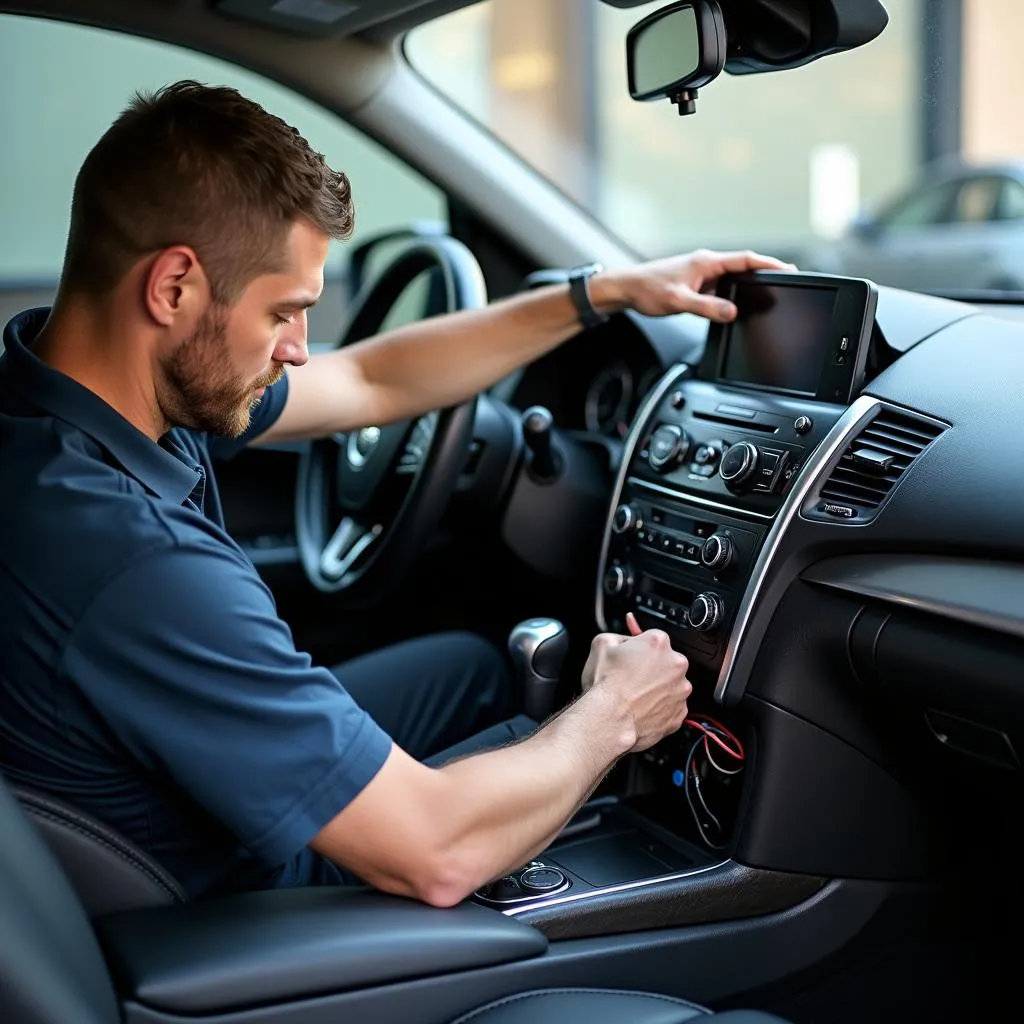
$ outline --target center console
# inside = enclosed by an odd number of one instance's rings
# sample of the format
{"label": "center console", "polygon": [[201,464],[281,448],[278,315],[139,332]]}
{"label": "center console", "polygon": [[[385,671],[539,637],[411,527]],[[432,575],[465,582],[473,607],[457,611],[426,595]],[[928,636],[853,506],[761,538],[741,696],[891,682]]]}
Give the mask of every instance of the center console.
{"label": "center console", "polygon": [[[685,728],[628,764],[627,796],[598,811],[598,821],[589,831],[564,836],[533,863],[479,891],[479,901],[526,918],[558,923],[568,911],[577,923],[573,934],[587,934],[587,919],[611,899],[638,901],[658,893],[654,922],[664,925],[711,919],[724,908],[733,915],[770,872],[758,872],[757,884],[727,855],[743,780],[744,743],[719,719],[703,714],[729,665],[733,637],[756,596],[771,546],[800,495],[801,477],[817,473],[824,441],[861,387],[874,320],[877,292],[868,282],[827,276],[763,272],[722,278],[718,293],[736,304],[739,316],[730,324],[712,326],[699,368],[680,364],[668,371],[646,399],[627,437],[605,531],[596,586],[596,619],[601,629],[625,634],[627,613],[633,611],[642,627],[663,629],[689,661],[694,691]],[[803,898],[822,880],[795,875],[765,883],[781,900]],[[682,894],[704,893],[706,916],[696,918]]]}
{"label": "center console", "polygon": [[701,367],[679,366],[662,379],[639,414],[623,458],[600,563],[595,617],[603,629],[624,632],[626,612],[632,610],[642,625],[666,629],[676,648],[689,656],[694,681],[714,681],[721,667],[737,612],[750,583],[756,557],[775,518],[810,455],[829,432],[862,382],[876,302],[875,289],[867,282],[821,276],[763,273],[724,279],[720,288],[740,309],[736,322],[712,326]]}

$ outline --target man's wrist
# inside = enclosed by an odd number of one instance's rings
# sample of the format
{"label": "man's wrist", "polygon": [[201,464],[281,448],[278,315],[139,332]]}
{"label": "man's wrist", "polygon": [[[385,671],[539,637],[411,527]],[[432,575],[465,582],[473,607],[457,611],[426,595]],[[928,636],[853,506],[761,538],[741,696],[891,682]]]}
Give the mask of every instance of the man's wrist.
{"label": "man's wrist", "polygon": [[609,315],[630,308],[630,302],[628,289],[621,273],[614,271],[603,270],[590,277],[588,287],[591,302],[597,311]]}
{"label": "man's wrist", "polygon": [[638,738],[635,720],[631,715],[625,713],[622,704],[599,683],[595,683],[577,702],[576,707],[588,716],[589,722],[588,734],[593,738],[601,737],[610,762],[613,762],[631,751],[636,744]]}

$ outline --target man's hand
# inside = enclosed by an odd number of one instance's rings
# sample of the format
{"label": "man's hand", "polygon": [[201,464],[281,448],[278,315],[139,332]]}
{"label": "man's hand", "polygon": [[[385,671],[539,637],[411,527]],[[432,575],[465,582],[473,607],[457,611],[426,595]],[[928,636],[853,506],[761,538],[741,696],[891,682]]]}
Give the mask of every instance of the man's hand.
{"label": "man's hand", "polygon": [[721,323],[735,318],[737,312],[735,304],[706,293],[712,292],[718,279],[725,273],[739,273],[757,270],[794,271],[796,266],[752,252],[715,252],[707,250],[698,250],[689,254],[652,261],[625,270],[601,272],[589,281],[591,300],[599,311],[610,312],[628,308],[646,315],[659,316],[690,312]]}
{"label": "man's hand", "polygon": [[668,635],[660,630],[642,631],[631,612],[626,619],[631,636],[603,633],[595,637],[583,674],[583,690],[606,699],[636,732],[632,752],[643,751],[680,728],[687,714],[687,701],[693,689],[686,676],[689,660],[672,649]]}

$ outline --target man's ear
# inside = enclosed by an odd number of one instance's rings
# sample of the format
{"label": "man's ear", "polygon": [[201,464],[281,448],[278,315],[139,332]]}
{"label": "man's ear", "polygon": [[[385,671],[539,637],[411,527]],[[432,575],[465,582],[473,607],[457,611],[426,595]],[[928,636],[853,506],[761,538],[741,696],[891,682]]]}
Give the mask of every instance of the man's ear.
{"label": "man's ear", "polygon": [[190,321],[209,303],[209,285],[204,271],[193,249],[186,246],[176,246],[161,251],[153,260],[144,279],[144,304],[147,312],[154,321],[162,326],[168,327],[183,319]]}

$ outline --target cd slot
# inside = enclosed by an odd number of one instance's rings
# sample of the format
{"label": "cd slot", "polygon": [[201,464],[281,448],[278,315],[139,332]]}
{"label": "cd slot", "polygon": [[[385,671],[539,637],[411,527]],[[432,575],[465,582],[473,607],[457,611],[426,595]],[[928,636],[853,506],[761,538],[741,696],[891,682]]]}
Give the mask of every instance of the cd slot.
{"label": "cd slot", "polygon": [[718,413],[703,412],[695,410],[692,415],[696,419],[737,427],[770,434],[777,433],[779,428],[775,425],[754,420],[734,417]]}

